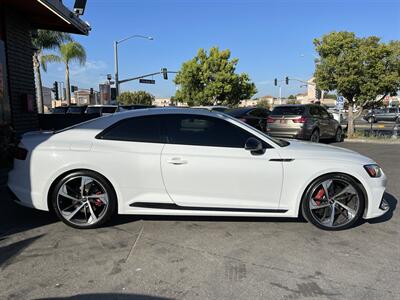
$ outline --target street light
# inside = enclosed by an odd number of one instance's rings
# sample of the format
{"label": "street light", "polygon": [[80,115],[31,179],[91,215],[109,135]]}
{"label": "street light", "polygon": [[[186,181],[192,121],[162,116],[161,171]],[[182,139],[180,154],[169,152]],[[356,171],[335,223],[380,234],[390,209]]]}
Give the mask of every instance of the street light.
{"label": "street light", "polygon": [[118,44],[133,38],[141,38],[150,40],[154,40],[154,38],[149,36],[137,35],[132,35],[118,41],[114,41],[114,50],[115,68],[115,80],[116,96],[120,95],[119,94],[119,87],[118,68]]}

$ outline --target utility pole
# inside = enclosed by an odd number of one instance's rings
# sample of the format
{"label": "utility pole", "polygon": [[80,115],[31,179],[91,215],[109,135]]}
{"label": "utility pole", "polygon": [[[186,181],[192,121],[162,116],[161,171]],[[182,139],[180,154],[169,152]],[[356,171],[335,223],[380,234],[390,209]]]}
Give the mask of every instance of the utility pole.
{"label": "utility pole", "polygon": [[127,37],[118,41],[114,41],[114,55],[115,73],[115,80],[116,96],[120,95],[119,94],[119,84],[120,84],[118,72],[118,44],[130,39],[135,38],[142,38],[150,40],[153,40],[153,37],[140,35],[133,35],[128,37]]}
{"label": "utility pole", "polygon": [[118,48],[118,43],[116,40],[114,43],[114,54],[115,72],[115,82],[116,96],[120,95],[119,94],[119,86],[118,69],[118,51],[117,46]]}

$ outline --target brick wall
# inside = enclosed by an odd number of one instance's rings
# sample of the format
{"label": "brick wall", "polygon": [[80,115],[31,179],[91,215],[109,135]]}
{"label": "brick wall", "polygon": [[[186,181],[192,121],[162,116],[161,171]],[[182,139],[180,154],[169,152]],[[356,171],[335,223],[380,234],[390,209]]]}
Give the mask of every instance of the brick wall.
{"label": "brick wall", "polygon": [[[19,133],[23,133],[29,131],[36,130],[38,126],[37,106],[36,105],[34,75],[32,59],[33,49],[31,42],[31,26],[24,16],[20,14],[9,7],[5,8],[5,33],[8,75],[10,100],[11,108],[11,113],[12,123],[15,129]],[[32,95],[33,99],[34,112],[27,112],[22,103],[22,99],[24,95]]]}

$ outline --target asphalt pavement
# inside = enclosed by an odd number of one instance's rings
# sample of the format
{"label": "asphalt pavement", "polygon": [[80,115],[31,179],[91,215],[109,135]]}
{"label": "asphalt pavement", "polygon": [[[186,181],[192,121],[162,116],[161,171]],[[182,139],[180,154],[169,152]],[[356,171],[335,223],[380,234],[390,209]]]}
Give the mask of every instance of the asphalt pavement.
{"label": "asphalt pavement", "polygon": [[0,299],[246,299],[400,299],[400,232],[399,211],[396,207],[400,194],[400,164],[399,159],[400,145],[341,143],[337,146],[351,148],[375,159],[383,168],[389,179],[386,197],[392,207],[386,215],[377,219],[362,222],[352,229],[338,232],[324,232],[298,219],[170,217],[151,217],[119,216],[108,226],[94,230],[75,230],[59,222],[50,214],[19,207],[10,201],[3,188],[0,192]]}

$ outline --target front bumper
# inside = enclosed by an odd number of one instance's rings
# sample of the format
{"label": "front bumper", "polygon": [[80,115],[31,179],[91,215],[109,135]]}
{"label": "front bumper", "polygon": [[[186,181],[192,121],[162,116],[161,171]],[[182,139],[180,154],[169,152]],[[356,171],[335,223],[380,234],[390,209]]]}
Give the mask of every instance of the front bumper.
{"label": "front bumper", "polygon": [[390,208],[389,203],[385,199],[385,192],[387,181],[385,174],[381,174],[383,175],[379,178],[369,178],[368,186],[367,190],[368,200],[366,204],[367,208],[364,214],[364,219],[369,219],[379,217],[388,212]]}

